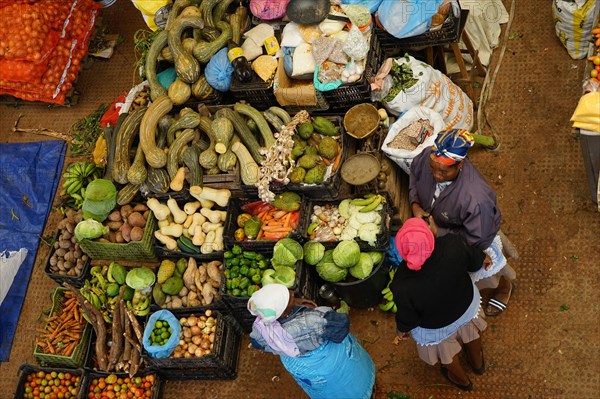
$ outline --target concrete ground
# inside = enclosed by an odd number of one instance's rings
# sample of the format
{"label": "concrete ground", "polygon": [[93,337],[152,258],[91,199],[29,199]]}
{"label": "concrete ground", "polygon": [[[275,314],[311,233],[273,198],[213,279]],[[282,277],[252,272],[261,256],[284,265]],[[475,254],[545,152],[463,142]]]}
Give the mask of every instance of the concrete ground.
{"label": "concrete ground", "polygon": [[[475,388],[472,393],[465,393],[449,385],[436,368],[427,366],[418,359],[414,342],[407,340],[395,346],[393,317],[378,310],[351,310],[351,329],[371,355],[377,367],[377,398],[395,398],[391,394],[402,394],[411,398],[594,399],[600,396],[600,216],[588,188],[577,136],[573,133],[569,119],[579,99],[585,61],[572,61],[554,34],[550,3],[539,1],[518,1],[508,43],[491,97],[486,108],[487,118],[501,142],[498,152],[471,149],[471,158],[496,191],[503,216],[502,228],[518,248],[521,257],[513,264],[519,275],[509,308],[500,317],[487,319],[489,326],[483,337],[487,372],[482,376],[471,375]],[[19,142],[45,139],[35,135],[11,133],[18,114],[24,114],[19,125],[23,127],[43,127],[63,132],[75,121],[93,111],[101,103],[110,103],[134,84],[134,57],[132,39],[134,32],[144,27],[141,17],[129,1],[122,0],[103,11],[104,22],[112,32],[122,34],[125,40],[110,61],[98,60],[81,72],[77,87],[81,93],[78,103],[71,107],[51,107],[20,102],[0,104],[0,142]],[[306,397],[274,356],[247,349],[248,339],[243,339],[237,379],[230,381],[194,381],[166,382],[164,398],[205,398],[235,399],[298,398]],[[11,398],[17,383],[17,369],[23,363],[35,363],[32,353],[39,314],[50,305],[49,294],[56,284],[42,273],[49,248],[41,243],[9,361],[0,365],[0,398]],[[51,215],[44,236],[52,235],[58,222],[58,215]],[[510,8],[510,0],[504,2]]]}

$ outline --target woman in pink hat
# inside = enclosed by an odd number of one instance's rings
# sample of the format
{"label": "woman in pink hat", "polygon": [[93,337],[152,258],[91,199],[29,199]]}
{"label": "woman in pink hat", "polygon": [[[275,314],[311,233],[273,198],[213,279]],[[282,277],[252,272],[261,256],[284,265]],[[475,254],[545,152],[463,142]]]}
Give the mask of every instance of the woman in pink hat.
{"label": "woman in pink hat", "polygon": [[435,238],[437,228],[431,216],[427,221],[421,218],[411,218],[406,221],[396,235],[395,241],[398,252],[403,259],[390,285],[397,306],[396,323],[399,339],[405,339],[411,336],[416,341],[419,357],[428,364],[433,365],[441,362],[441,371],[445,378],[462,390],[469,391],[473,390],[473,385],[460,363],[458,356],[462,349],[460,343],[464,344],[469,365],[476,374],[484,374],[485,368],[480,333],[486,326],[480,304],[480,295],[469,274],[490,266],[491,260],[482,250],[470,245],[459,235],[449,234]]}

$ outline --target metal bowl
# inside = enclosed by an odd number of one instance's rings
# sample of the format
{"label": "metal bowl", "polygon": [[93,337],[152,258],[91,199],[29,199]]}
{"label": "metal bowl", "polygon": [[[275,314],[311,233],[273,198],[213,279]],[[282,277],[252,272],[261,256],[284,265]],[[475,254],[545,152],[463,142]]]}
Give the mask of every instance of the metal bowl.
{"label": "metal bowl", "polygon": [[381,169],[381,165],[377,157],[369,153],[362,152],[355,154],[350,157],[343,163],[340,171],[342,179],[349,184],[354,185],[362,185],[368,183],[376,178]]}

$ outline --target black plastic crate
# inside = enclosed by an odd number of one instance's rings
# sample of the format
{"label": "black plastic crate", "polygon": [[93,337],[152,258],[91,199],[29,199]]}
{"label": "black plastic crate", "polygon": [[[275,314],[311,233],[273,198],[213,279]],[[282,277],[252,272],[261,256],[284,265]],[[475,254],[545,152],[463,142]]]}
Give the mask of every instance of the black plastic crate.
{"label": "black plastic crate", "polygon": [[[158,306],[153,299],[151,306],[151,311],[154,312],[163,309],[171,311],[178,310],[183,310],[193,312],[204,312],[204,310],[209,309],[220,311],[225,313],[229,312],[229,307],[222,298],[214,299],[210,305],[195,307],[184,307],[171,309]],[[172,259],[175,263],[179,259],[192,257],[199,262],[209,262],[213,260],[218,260],[223,262],[223,252],[203,255],[200,255],[203,257],[194,256],[187,254],[178,255],[179,253],[172,255],[160,256],[159,249],[157,246],[157,252],[160,260],[165,259]],[[226,284],[225,276],[222,273],[221,280],[221,284],[218,290],[219,294],[225,292]],[[156,268],[154,273],[158,273],[158,268]],[[167,252],[175,252],[173,251],[164,250]]]}
{"label": "black plastic crate", "polygon": [[[142,377],[150,375],[154,375],[154,380],[152,388],[151,393],[150,399],[161,399],[163,396],[164,384],[162,379],[156,371],[150,370],[145,371],[136,373],[135,377]],[[125,379],[130,377],[127,373],[114,373],[92,372],[88,372],[85,379],[85,384],[83,388],[82,396],[80,396],[80,399],[88,398],[88,391],[91,384],[93,384],[94,380],[102,377],[106,377],[111,374],[115,374],[119,378]]]}
{"label": "black plastic crate", "polygon": [[[219,374],[235,377],[237,366],[237,359],[239,355],[241,336],[238,325],[230,315],[228,318],[224,312],[214,311],[212,313],[216,320],[216,328],[212,353],[199,358],[152,358],[148,356],[146,351],[143,350],[145,359],[152,368],[158,370],[164,375],[166,379],[173,379],[178,374],[191,376],[195,374],[200,375],[204,372],[207,380],[210,375],[216,376]],[[171,310],[175,317],[179,318],[194,315],[199,317],[205,310],[193,312],[186,310]],[[201,379],[199,376],[193,379]],[[235,338],[236,334],[238,337],[237,341]]]}
{"label": "black plastic crate", "polygon": [[166,201],[171,197],[179,202],[183,202],[194,201],[196,200],[189,194],[189,187],[187,183],[186,183],[184,188],[179,191],[169,191],[165,193],[155,193],[151,192],[147,193],[141,195],[146,199],[151,198],[155,198],[160,201]]}
{"label": "black plastic crate", "polygon": [[387,57],[402,55],[406,50],[430,46],[439,46],[458,42],[460,38],[460,28],[462,15],[462,11],[458,11],[456,15],[453,8],[439,30],[428,31],[418,36],[403,38],[397,38],[390,34],[377,24],[375,26],[375,34],[378,38],[382,53]]}
{"label": "black plastic crate", "polygon": [[255,108],[262,111],[272,106],[279,106],[273,91],[273,82],[272,80],[265,82],[253,71],[252,81],[246,83],[240,82],[234,78],[231,83],[230,91],[234,99],[237,101],[243,100],[247,102]]}
{"label": "black plastic crate", "polygon": [[[82,269],[80,274],[77,276],[71,276],[54,273],[51,272],[51,267],[50,260],[56,251],[57,250],[52,246],[46,262],[44,270],[45,274],[56,282],[60,287],[65,282],[69,283],[76,288],[80,288],[82,287],[91,267],[91,259],[88,255],[84,254],[87,258]],[[57,231],[54,237],[53,243],[57,241],[61,231]],[[79,250],[83,253],[83,250]]]}
{"label": "black plastic crate", "polygon": [[[226,247],[229,248],[234,245],[238,245],[246,250],[263,251],[269,251],[272,253],[273,248],[277,240],[262,240],[236,241],[234,237],[235,232],[238,228],[237,221],[237,217],[243,212],[241,207],[245,204],[257,201],[261,201],[258,198],[252,199],[247,198],[243,199],[235,198],[230,199],[230,200],[227,212],[227,220],[225,221],[224,238]],[[303,218],[302,207],[299,216],[297,229],[287,236],[301,243],[302,237],[300,231],[302,224]],[[305,201],[303,198],[302,200],[303,204]]]}
{"label": "black plastic crate", "polygon": [[[386,251],[389,245],[390,235],[389,229],[390,217],[390,205],[391,199],[387,193],[383,192],[379,194],[386,196],[386,200],[381,211],[382,222],[381,227],[381,232],[377,235],[377,239],[374,246],[370,246],[367,242],[362,240],[357,237],[354,240],[359,244],[361,251]],[[311,223],[311,217],[315,205],[335,204],[339,204],[343,199],[337,200],[311,200],[304,203],[305,208],[304,211],[305,217],[303,220],[304,224],[302,225],[301,232],[306,242],[310,241],[309,237],[307,233],[308,227]],[[319,241],[324,245],[326,249],[333,249],[338,245],[340,241]]]}
{"label": "black plastic crate", "polygon": [[337,110],[348,109],[355,105],[367,102],[371,102],[371,87],[370,80],[377,74],[382,58],[382,53],[377,34],[371,33],[370,49],[367,56],[363,74],[361,78],[357,81],[352,83],[341,85],[338,89],[322,92],[331,110]]}
{"label": "black plastic crate", "polygon": [[225,315],[224,317],[230,325],[231,328],[227,329],[226,336],[226,340],[224,358],[226,362],[225,367],[202,368],[195,370],[164,368],[159,369],[158,372],[164,380],[231,380],[236,378],[241,346],[241,328],[235,319],[232,315]]}
{"label": "black plastic crate", "polygon": [[21,399],[25,397],[25,389],[24,385],[27,381],[27,377],[40,371],[47,373],[49,373],[53,371],[67,373],[80,377],[80,381],[78,382],[77,393],[73,398],[84,398],[82,388],[86,387],[86,375],[82,369],[76,369],[53,367],[39,367],[28,364],[24,364],[19,367],[17,374],[20,377],[13,397],[15,399]]}

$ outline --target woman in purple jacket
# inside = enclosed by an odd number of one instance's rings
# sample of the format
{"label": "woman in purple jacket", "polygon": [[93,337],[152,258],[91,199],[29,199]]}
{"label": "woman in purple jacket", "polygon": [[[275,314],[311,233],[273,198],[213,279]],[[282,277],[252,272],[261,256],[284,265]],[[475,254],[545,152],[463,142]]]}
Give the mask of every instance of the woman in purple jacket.
{"label": "woman in purple jacket", "polygon": [[496,194],[470,161],[466,158],[468,149],[473,145],[473,138],[467,130],[449,130],[438,134],[434,145],[423,150],[411,163],[409,196],[412,212],[415,217],[428,218],[431,214],[438,228],[437,236],[455,233],[463,236],[467,243],[481,249],[489,255],[493,262],[492,267],[488,270],[480,270],[470,275],[480,289],[492,288],[494,291],[485,309],[486,316],[496,316],[506,308],[512,292],[512,282],[516,277],[516,273],[512,267],[508,265],[502,251],[502,244],[499,232],[501,215],[496,202]]}

